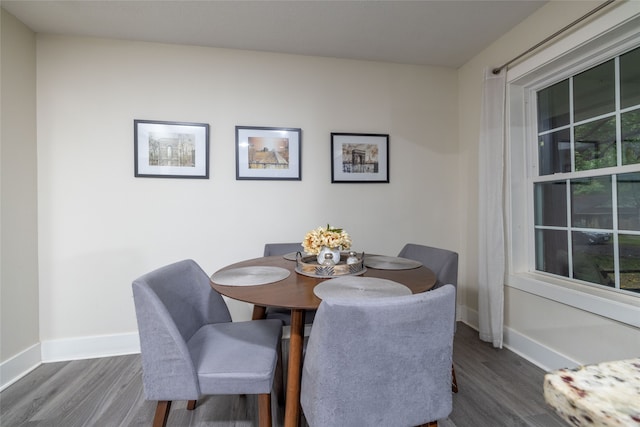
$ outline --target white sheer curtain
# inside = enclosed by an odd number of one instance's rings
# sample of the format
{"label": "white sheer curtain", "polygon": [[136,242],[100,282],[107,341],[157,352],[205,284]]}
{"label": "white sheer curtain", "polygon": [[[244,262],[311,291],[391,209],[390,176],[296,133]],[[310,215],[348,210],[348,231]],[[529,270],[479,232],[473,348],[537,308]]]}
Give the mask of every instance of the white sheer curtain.
{"label": "white sheer curtain", "polygon": [[492,69],[486,69],[482,97],[481,126],[479,144],[479,260],[478,303],[480,339],[492,343],[495,348],[502,348],[503,337],[504,289],[505,260],[503,201],[505,119],[506,70],[502,70],[499,74],[493,74]]}

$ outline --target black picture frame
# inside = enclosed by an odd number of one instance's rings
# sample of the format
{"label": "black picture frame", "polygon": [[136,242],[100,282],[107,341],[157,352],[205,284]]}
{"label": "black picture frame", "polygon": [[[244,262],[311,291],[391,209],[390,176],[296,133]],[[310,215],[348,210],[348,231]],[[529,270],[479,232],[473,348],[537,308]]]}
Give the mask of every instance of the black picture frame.
{"label": "black picture frame", "polygon": [[134,124],[134,177],[209,179],[209,124],[198,123],[146,120],[135,119]]}
{"label": "black picture frame", "polygon": [[236,180],[301,180],[301,164],[302,132],[300,128],[273,127],[243,126],[236,126],[235,130],[236,136]]}
{"label": "black picture frame", "polygon": [[347,133],[332,132],[331,137],[331,183],[389,183],[389,134]]}

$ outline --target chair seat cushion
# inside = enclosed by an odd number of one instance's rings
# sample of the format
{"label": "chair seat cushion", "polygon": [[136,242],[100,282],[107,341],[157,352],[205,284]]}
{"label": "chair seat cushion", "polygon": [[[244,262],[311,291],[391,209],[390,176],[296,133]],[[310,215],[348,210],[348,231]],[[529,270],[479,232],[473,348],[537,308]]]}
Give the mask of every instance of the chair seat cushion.
{"label": "chair seat cushion", "polygon": [[256,320],[244,322],[235,322],[203,325],[187,343],[199,381],[201,394],[257,394],[270,393],[276,366],[282,331],[282,322],[278,320]]}

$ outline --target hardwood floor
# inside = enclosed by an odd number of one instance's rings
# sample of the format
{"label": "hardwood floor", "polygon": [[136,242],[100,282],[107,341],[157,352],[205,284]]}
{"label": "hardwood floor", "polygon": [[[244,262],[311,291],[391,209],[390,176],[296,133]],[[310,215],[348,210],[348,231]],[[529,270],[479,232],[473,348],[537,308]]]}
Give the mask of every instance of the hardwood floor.
{"label": "hardwood floor", "polygon": [[[0,393],[0,425],[4,427],[33,426],[69,427],[80,426],[151,426],[156,402],[145,402],[142,388],[140,355],[130,355],[97,359],[44,364]],[[453,411],[447,419],[438,421],[439,427],[483,427],[518,426],[561,427],[566,425],[544,402],[542,391],[544,371],[508,350],[497,350],[479,340],[475,330],[459,322],[454,343],[454,362],[460,391],[453,398]],[[248,427],[257,425],[257,401],[255,396],[226,396],[208,396],[199,400],[195,411],[186,411],[186,402],[173,402],[167,426],[183,426]],[[274,406],[275,426],[282,426],[283,410],[275,407],[277,399],[272,399]]]}

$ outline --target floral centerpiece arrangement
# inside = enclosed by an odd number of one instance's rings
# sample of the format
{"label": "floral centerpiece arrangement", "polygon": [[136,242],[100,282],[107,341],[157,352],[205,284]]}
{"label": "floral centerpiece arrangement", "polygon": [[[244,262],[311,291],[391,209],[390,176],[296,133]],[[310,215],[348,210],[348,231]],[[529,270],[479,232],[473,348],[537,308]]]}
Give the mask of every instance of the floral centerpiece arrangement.
{"label": "floral centerpiece arrangement", "polygon": [[351,248],[352,242],[350,236],[344,229],[338,228],[332,228],[328,223],[326,228],[320,227],[310,231],[306,234],[302,243],[305,252],[312,255],[320,255],[323,249],[326,249],[337,252],[337,259],[333,258],[337,263],[340,259],[340,250],[347,250]]}

